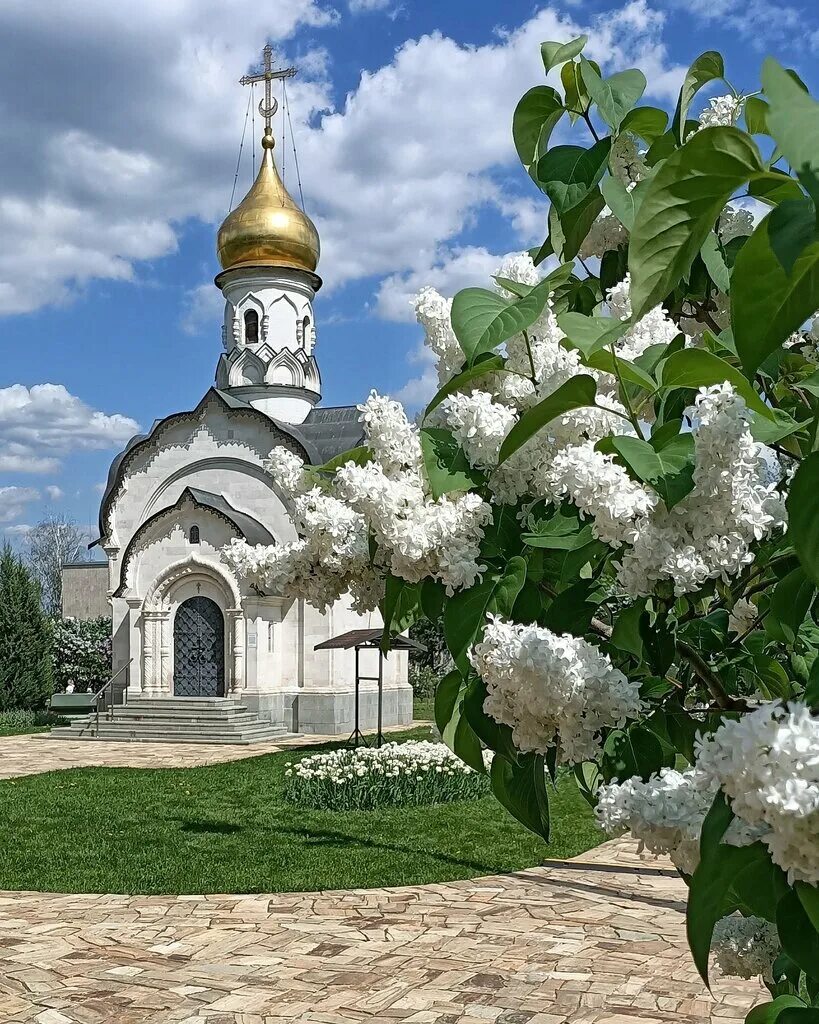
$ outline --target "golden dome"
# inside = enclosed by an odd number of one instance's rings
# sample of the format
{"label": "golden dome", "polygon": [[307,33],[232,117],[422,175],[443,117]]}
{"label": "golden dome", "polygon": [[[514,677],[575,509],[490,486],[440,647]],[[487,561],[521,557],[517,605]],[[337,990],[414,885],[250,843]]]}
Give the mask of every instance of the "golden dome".
{"label": "golden dome", "polygon": [[320,248],[318,233],[312,221],[297,205],[284,187],[275,165],[272,152],[275,141],[270,133],[262,138],[264,154],[256,180],[245,198],[226,218],[219,230],[217,240],[218,257],[223,270],[252,266],[281,266],[315,272],[318,263]]}

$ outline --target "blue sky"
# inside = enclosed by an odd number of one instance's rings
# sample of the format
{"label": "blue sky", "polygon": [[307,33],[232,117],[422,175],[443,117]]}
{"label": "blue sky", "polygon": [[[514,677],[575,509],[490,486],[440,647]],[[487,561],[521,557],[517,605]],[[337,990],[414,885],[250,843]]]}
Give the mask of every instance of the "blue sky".
{"label": "blue sky", "polygon": [[[148,0],[125,11],[103,0],[79,0],[56,15],[24,0],[6,0],[0,11],[0,126],[5,140],[0,178],[0,345],[0,533],[16,539],[49,508],[67,513],[83,525],[93,522],[108,464],[136,423],[145,428],[156,418],[194,405],[212,382],[219,349],[220,296],[213,285],[215,230],[227,209],[247,99],[237,82],[269,37],[281,59],[298,63],[301,73],[288,87],[308,210],[322,232],[324,288],[317,299],[318,354],[327,405],[357,402],[373,387],[418,403],[432,385],[408,297],[427,282],[449,294],[468,283],[482,284],[502,255],[543,240],[546,206],[517,165],[508,131],[515,102],[525,89],[542,81],[538,42],[589,32],[589,51],[609,72],[640,65],[650,78],[647,101],[670,107],[685,67],[702,49],[720,48],[735,86],[755,89],[761,60],[768,53],[797,68],[815,92],[819,20],[812,3],[722,0],[627,4],[460,0],[275,0]],[[250,183],[249,138],[238,193]],[[284,177],[296,192],[288,145]]]}

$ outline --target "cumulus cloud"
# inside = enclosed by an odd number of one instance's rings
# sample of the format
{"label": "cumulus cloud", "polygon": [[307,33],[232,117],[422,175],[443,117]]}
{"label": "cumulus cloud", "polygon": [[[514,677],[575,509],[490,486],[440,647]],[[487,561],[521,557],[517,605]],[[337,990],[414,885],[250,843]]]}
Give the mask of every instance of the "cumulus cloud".
{"label": "cumulus cloud", "polygon": [[[476,48],[435,33],[404,42],[388,65],[365,73],[336,110],[325,49],[303,49],[298,30],[331,23],[337,16],[324,0],[278,0],[273,7],[250,0],[193,4],[186,0],[148,0],[130,8],[100,0],[62,6],[58,18],[30,0],[8,0],[0,6],[0,86],[17,101],[0,112],[7,172],[0,188],[0,227],[5,241],[0,258],[0,313],[22,312],[66,300],[93,279],[133,279],[143,265],[174,251],[181,228],[190,217],[214,223],[225,215],[248,96],[235,81],[257,57],[261,40],[271,38],[281,59],[295,59],[302,69],[288,87],[308,212],[317,220],[323,243],[322,274],[329,290],[363,277],[411,274],[435,263],[441,248],[452,245],[484,204],[496,206],[510,221],[518,242],[538,228],[536,194],[511,191],[497,174],[516,165],[508,124],[521,92],[542,79],[539,42],[590,32],[589,53],[611,71],[638,62],[649,70],[656,100],[672,99],[684,69],[670,66],[662,39],[663,16],[640,0],[593,18],[589,24],[547,7],[512,31],[499,30],[492,42]],[[195,331],[198,314],[210,318],[213,307],[198,293],[187,297],[182,324]],[[20,91],[18,83],[38,67],[38,89]],[[249,185],[249,166],[242,168],[240,191]],[[361,10],[379,0],[351,0]],[[226,16],[232,27],[228,41],[224,33]]]}
{"label": "cumulus cloud", "polygon": [[392,0],[349,0],[349,9],[351,13],[355,14],[385,10],[391,6]]}
{"label": "cumulus cloud", "polygon": [[64,496],[64,492],[58,485],[48,485],[45,489],[45,493],[51,501],[58,501]]}
{"label": "cumulus cloud", "polygon": [[40,492],[33,488],[13,485],[0,487],[0,523],[11,523],[24,513],[29,503],[39,500]]}
{"label": "cumulus cloud", "polygon": [[[0,470],[13,471],[50,472],[59,466],[59,457],[80,450],[103,450],[119,446],[140,429],[136,421],[121,414],[110,415],[94,409],[66,390],[65,386],[46,383],[29,387],[19,384],[0,389]],[[6,488],[7,491],[23,491],[31,496],[25,500],[34,500],[38,493],[29,488]]]}

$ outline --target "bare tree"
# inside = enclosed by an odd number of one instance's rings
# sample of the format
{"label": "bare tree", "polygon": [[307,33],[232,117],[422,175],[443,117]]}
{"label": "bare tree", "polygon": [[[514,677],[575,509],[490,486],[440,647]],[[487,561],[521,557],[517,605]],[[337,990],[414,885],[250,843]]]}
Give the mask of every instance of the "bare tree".
{"label": "bare tree", "polygon": [[67,562],[88,560],[87,539],[84,532],[73,520],[60,513],[50,513],[27,533],[27,560],[33,575],[39,584],[44,612],[57,617],[61,611],[62,587],[62,566]]}

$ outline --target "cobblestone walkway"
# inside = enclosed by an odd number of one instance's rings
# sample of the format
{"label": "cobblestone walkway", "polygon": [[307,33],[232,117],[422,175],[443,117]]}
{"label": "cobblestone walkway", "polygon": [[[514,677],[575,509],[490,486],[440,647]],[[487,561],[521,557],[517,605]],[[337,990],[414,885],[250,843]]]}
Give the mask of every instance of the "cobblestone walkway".
{"label": "cobblestone walkway", "polygon": [[[294,747],[312,746],[320,743],[344,740],[346,736],[305,735],[248,745],[165,743],[51,739],[46,733],[0,737],[0,779],[43,773],[54,770],[82,767],[132,767],[136,768],[193,767],[254,757]],[[405,730],[408,726],[384,728],[384,733]],[[414,722],[412,728],[430,723]]]}
{"label": "cobblestone walkway", "polygon": [[627,843],[608,843],[573,862],[559,862],[513,875],[421,887],[289,895],[149,897],[0,893],[0,1021],[46,1024],[192,1024],[206,1020],[210,1024],[348,1024],[363,1021],[457,1024],[725,1024],[742,1019],[758,990],[717,979],[713,1001],[695,974],[684,940],[684,887],[672,870],[639,861]]}

